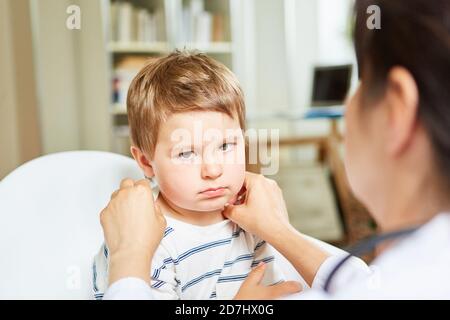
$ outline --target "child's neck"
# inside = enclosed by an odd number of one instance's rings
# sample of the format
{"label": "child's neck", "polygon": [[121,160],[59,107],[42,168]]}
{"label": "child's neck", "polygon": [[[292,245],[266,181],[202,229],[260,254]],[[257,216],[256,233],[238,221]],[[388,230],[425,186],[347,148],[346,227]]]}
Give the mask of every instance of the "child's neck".
{"label": "child's neck", "polygon": [[156,201],[156,205],[157,203],[161,209],[163,214],[178,220],[191,224],[201,226],[205,226],[214,224],[219,222],[225,220],[222,214],[222,210],[210,211],[193,211],[178,207],[167,199],[160,193]]}

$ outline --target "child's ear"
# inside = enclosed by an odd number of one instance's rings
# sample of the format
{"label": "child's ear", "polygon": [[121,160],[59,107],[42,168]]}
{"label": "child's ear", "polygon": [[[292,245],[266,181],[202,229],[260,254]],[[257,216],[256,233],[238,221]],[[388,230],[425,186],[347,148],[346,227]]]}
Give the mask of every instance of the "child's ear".
{"label": "child's ear", "polygon": [[147,157],[144,152],[141,151],[138,147],[132,146],[131,146],[130,150],[134,158],[143,171],[146,177],[151,178],[154,176],[154,171],[150,161]]}

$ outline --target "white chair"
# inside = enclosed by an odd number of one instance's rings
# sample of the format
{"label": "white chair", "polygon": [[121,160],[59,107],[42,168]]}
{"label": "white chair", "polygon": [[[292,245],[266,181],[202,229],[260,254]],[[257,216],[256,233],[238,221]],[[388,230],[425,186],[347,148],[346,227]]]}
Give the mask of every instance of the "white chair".
{"label": "white chair", "polygon": [[[103,234],[99,221],[98,215],[108,202],[111,193],[118,188],[121,179],[128,177],[135,179],[143,178],[142,173],[132,158],[106,152],[88,151],[75,151],[52,154],[31,161],[16,169],[0,182],[0,299],[91,299],[92,258],[97,252],[103,240]],[[303,281],[288,261],[278,254],[287,278]],[[318,240],[312,239],[332,254],[342,251]]]}

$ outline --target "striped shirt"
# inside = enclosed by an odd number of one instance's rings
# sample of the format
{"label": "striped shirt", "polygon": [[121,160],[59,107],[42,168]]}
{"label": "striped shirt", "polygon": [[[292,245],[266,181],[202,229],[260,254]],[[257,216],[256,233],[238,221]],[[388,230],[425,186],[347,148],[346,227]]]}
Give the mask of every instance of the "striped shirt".
{"label": "striped shirt", "polygon": [[[284,277],[281,271],[276,265],[273,250],[266,242],[245,231],[236,224],[229,220],[225,220],[209,226],[198,226],[179,221],[170,217],[166,217],[167,225],[163,238],[153,257],[151,275],[151,284],[152,295],[157,299],[232,299],[236,294],[250,271],[262,261],[266,263],[266,269],[262,284],[271,285],[284,281]],[[104,293],[108,286],[108,250],[104,244],[94,260],[93,269],[93,290],[95,299],[102,299]]]}

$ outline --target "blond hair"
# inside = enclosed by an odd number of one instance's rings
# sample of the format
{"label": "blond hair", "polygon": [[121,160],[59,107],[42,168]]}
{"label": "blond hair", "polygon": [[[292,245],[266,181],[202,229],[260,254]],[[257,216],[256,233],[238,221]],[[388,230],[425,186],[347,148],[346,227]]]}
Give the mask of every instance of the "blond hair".
{"label": "blond hair", "polygon": [[239,121],[241,129],[245,129],[245,110],[244,97],[237,78],[227,67],[204,54],[177,50],[169,55],[153,60],[141,69],[132,82],[129,89],[127,99],[127,110],[132,142],[137,147],[152,157],[156,146],[160,126],[171,114],[194,111],[214,111],[221,112]]}

